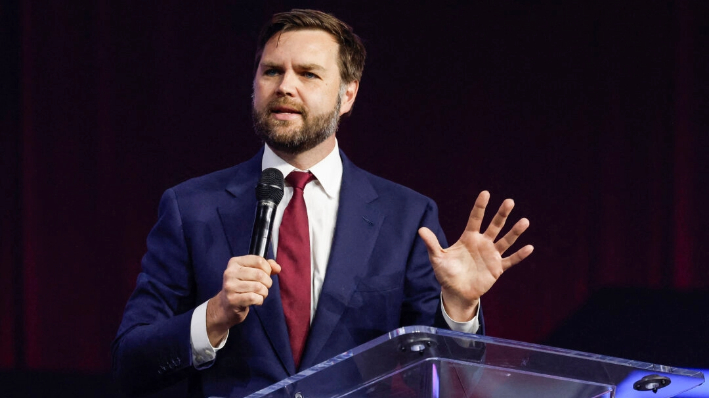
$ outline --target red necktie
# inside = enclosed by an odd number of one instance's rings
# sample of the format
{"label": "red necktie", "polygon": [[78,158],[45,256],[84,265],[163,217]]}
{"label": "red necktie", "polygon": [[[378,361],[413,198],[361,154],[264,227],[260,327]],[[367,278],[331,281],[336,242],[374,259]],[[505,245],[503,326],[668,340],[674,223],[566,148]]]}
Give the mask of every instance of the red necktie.
{"label": "red necktie", "polygon": [[279,275],[280,290],[284,313],[290,339],[290,343],[296,367],[298,369],[308,334],[310,325],[311,279],[311,252],[309,234],[309,226],[305,202],[303,195],[305,185],[316,178],[311,173],[293,171],[284,179],[294,188],[293,195],[284,212],[279,231],[277,254],[276,259],[283,269]]}

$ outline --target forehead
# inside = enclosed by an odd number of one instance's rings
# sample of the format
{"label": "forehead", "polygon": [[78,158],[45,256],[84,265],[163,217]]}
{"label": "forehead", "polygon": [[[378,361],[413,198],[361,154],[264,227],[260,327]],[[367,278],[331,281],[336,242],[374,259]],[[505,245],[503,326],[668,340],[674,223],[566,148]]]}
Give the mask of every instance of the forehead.
{"label": "forehead", "polygon": [[308,29],[301,30],[278,32],[267,41],[262,54],[261,63],[275,63],[312,64],[314,63],[327,68],[337,65],[339,46],[334,37],[330,34],[321,30]]}

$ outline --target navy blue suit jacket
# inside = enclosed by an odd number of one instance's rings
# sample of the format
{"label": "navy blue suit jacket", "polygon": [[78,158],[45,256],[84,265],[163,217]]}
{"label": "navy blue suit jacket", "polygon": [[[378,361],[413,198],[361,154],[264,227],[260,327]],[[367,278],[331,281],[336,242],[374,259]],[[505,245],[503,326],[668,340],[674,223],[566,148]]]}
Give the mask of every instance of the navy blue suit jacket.
{"label": "navy blue suit jacket", "polygon": [[251,160],[228,169],[190,180],[166,191],[160,202],[159,219],[148,237],[148,251],[144,257],[136,288],[126,307],[123,320],[112,348],[114,374],[126,391],[136,393],[157,389],[188,377],[193,395],[216,396],[245,396],[401,326],[420,324],[447,327],[440,311],[439,286],[433,274],[424,243],[416,233],[421,226],[431,228],[445,248],[446,244],[438,219],[436,206],[433,201],[409,189],[373,175],[355,166],[342,154],[343,176],[336,227],[326,276],[300,368],[295,369],[281,303],[277,275],[263,306],[252,306],[244,322],[231,328],[227,342],[210,368],[198,371],[193,367],[190,340],[190,325],[193,309],[219,292],[227,262],[231,257],[247,255],[256,205],[254,190],[261,172],[262,150]]}

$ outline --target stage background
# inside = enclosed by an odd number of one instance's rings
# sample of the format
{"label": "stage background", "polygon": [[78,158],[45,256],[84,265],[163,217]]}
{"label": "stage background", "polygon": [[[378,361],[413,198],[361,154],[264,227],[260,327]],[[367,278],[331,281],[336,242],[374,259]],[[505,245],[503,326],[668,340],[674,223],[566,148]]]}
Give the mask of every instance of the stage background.
{"label": "stage background", "polygon": [[[341,147],[358,166],[435,198],[449,242],[458,239],[478,192],[490,189],[494,208],[507,196],[517,200],[513,218],[528,217],[532,225],[521,241],[536,245],[533,256],[507,273],[483,299],[488,331],[493,336],[550,344],[678,366],[709,367],[704,331],[708,330],[709,240],[709,199],[709,1],[566,2],[501,1],[492,6],[459,1],[417,3],[373,1],[266,1],[143,2],[110,0],[59,2],[5,0],[0,7],[1,168],[0,293],[0,365],[5,383],[33,381],[26,389],[59,382],[68,391],[83,383],[86,394],[104,389],[110,367],[110,344],[139,271],[147,234],[155,221],[161,192],[179,182],[247,160],[260,145],[251,128],[250,105],[254,44],[259,27],[272,13],[298,7],[323,8],[352,25],[368,47],[367,63],[353,115],[343,121],[338,137]],[[617,336],[632,325],[637,328],[624,339]],[[643,340],[628,352],[628,340]]]}

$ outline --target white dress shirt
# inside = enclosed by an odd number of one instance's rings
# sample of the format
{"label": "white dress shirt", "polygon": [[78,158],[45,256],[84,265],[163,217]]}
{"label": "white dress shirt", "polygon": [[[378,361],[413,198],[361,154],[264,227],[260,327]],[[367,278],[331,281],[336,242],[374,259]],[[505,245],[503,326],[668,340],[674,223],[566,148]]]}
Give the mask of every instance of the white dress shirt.
{"label": "white dress shirt", "polygon": [[[309,225],[311,248],[311,299],[310,322],[313,320],[324,281],[335,229],[343,169],[337,142],[334,149],[328,156],[308,170],[299,170],[279,157],[266,145],[262,160],[262,170],[269,168],[277,168],[285,177],[294,170],[311,172],[317,179],[307,184],[304,190],[304,199],[306,203]],[[209,367],[216,356],[216,352],[224,346],[229,334],[221,341],[218,347],[212,347],[207,336],[206,325],[206,311],[207,301],[195,309],[191,322],[191,339],[194,366],[199,369]],[[286,182],[283,198],[276,210],[271,239],[273,251],[277,255],[279,229],[285,209],[293,195],[293,188]],[[474,333],[479,329],[478,315],[468,322],[457,322],[452,320],[445,311],[441,301],[441,306],[446,322],[452,330]]]}

